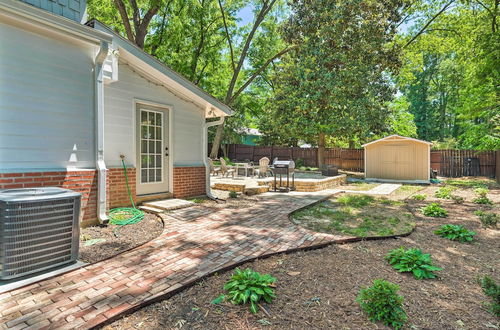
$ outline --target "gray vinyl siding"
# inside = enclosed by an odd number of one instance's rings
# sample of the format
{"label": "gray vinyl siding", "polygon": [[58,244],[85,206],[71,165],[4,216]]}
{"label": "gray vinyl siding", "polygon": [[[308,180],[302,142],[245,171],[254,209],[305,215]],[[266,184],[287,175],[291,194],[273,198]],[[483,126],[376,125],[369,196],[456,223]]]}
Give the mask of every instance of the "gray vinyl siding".
{"label": "gray vinyl siding", "polygon": [[89,46],[85,47],[4,24],[0,21],[0,99],[0,170],[5,172],[10,170],[62,168],[68,167],[87,168],[95,167],[94,144],[94,118],[93,47]]}
{"label": "gray vinyl siding", "polygon": [[198,166],[203,164],[202,153],[202,127],[204,120],[204,112],[192,103],[184,101],[163,87],[153,84],[136,73],[127,65],[119,63],[118,81],[105,86],[104,94],[105,98],[105,162],[108,167],[120,166],[121,162],[119,155],[123,153],[126,157],[126,164],[136,166],[135,144],[135,100],[139,99],[170,106],[172,110],[170,117],[172,121],[172,129],[171,136],[173,140],[173,160],[174,166]]}

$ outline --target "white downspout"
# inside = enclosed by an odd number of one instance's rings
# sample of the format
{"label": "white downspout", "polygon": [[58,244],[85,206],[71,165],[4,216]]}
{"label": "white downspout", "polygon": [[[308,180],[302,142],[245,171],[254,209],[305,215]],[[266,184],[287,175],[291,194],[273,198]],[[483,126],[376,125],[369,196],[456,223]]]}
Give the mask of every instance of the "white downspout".
{"label": "white downspout", "polygon": [[109,44],[106,42],[101,42],[100,48],[95,60],[94,76],[95,84],[95,120],[96,158],[96,169],[98,173],[97,188],[97,216],[100,223],[107,224],[109,220],[108,216],[106,214],[106,183],[107,177],[106,173],[107,169],[104,160],[104,95],[103,72],[103,65],[108,53]]}
{"label": "white downspout", "polygon": [[206,194],[209,198],[213,199],[217,199],[217,197],[216,197],[211,194],[210,175],[210,167],[208,163],[207,156],[208,158],[208,128],[214,126],[220,125],[224,123],[225,117],[222,117],[215,121],[206,122],[203,126],[202,140],[203,150],[203,160],[206,170]]}

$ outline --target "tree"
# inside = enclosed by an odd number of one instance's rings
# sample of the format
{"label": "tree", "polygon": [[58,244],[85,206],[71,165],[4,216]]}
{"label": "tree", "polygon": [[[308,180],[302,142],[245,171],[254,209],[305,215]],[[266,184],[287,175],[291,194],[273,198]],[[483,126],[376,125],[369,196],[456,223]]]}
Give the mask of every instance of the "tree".
{"label": "tree", "polygon": [[[269,65],[294,48],[292,47],[282,46],[281,50],[276,50],[276,45],[281,45],[280,40],[275,38],[275,34],[268,35],[273,39],[274,43],[270,43],[272,55],[268,55],[268,57],[256,56],[256,54],[269,53],[269,49],[264,49],[264,52],[254,51],[254,40],[257,39],[259,29],[266,19],[270,17],[270,21],[276,24],[276,18],[272,16],[272,10],[278,0],[264,0],[256,3],[254,12],[255,16],[249,32],[239,37],[242,41],[238,48],[234,43],[237,38],[233,35],[228,27],[224,9],[224,5],[221,0],[218,0],[225,27],[226,39],[229,49],[231,69],[231,75],[225,95],[224,102],[231,107],[244,90],[258,77],[265,72]],[[212,142],[212,148],[210,154],[211,159],[217,157],[219,148],[222,141],[225,122],[218,126]],[[244,66],[248,58],[251,56],[252,52],[254,53],[252,64],[257,64],[252,68],[245,70]],[[237,48],[241,49],[238,56],[236,52]],[[260,37],[265,39],[265,34],[261,34]],[[260,61],[255,61],[256,58],[260,58]]]}
{"label": "tree", "polygon": [[347,137],[351,141],[357,138],[365,138],[370,135],[386,129],[389,118],[387,105],[393,94],[389,79],[389,73],[397,71],[399,64],[399,48],[394,42],[397,25],[401,18],[401,11],[405,4],[403,1],[352,0],[336,0],[320,1],[298,0],[291,4],[292,14],[285,28],[285,40],[291,44],[300,45],[283,59],[274,81],[276,87],[274,100],[269,104],[266,132],[273,124],[279,133],[286,133],[290,136],[289,141],[301,139],[307,141],[315,140],[320,149],[318,163],[323,164],[322,149],[326,135]]}

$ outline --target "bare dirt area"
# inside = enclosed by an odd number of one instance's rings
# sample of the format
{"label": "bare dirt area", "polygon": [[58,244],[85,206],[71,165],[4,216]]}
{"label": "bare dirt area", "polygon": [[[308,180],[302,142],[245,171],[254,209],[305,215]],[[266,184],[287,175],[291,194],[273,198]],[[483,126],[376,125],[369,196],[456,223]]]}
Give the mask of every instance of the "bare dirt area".
{"label": "bare dirt area", "polygon": [[80,248],[79,259],[85,262],[92,263],[111,257],[125,251],[143,244],[155,238],[161,234],[163,230],[163,224],[160,217],[152,214],[146,213],[144,219],[138,223],[121,226],[111,224],[107,226],[95,226],[82,229],[80,235]]}
{"label": "bare dirt area", "polygon": [[[277,297],[271,304],[262,304],[263,309],[256,316],[250,313],[247,306],[236,306],[229,303],[214,305],[210,302],[224,291],[222,287],[231,275],[230,271],[212,276],[168,299],[148,306],[109,325],[104,329],[387,329],[382,324],[371,323],[355,301],[357,294],[362,287],[371,285],[374,279],[382,278],[400,285],[399,294],[404,296],[404,307],[409,319],[404,329],[500,329],[500,320],[486,310],[484,303],[489,301],[476,281],[478,277],[488,275],[500,283],[500,229],[484,229],[474,211],[486,208],[491,212],[497,212],[500,199],[500,190],[492,188],[487,196],[497,204],[490,206],[484,206],[473,203],[474,189],[459,189],[454,192],[463,196],[466,202],[457,205],[451,200],[434,198],[434,194],[438,187],[420,187],[418,193],[428,196],[423,202],[409,198],[407,207],[414,214],[417,227],[411,235],[403,238],[360,242],[341,245],[333,245],[320,249],[280,255],[247,263],[242,268],[249,267],[262,273],[268,273],[277,278],[275,293]],[[420,248],[425,253],[430,253],[435,265],[443,269],[435,273],[439,278],[428,280],[417,280],[410,274],[396,272],[383,258],[389,251],[401,246]],[[477,233],[474,243],[460,243],[437,236],[433,233],[441,224],[460,224]],[[422,206],[435,201],[439,202],[449,213],[447,218],[433,218],[423,216],[420,210]],[[399,199],[398,194],[388,198]]]}
{"label": "bare dirt area", "polygon": [[242,193],[238,193],[236,198],[232,198],[229,196],[230,192],[216,189],[212,189],[211,191],[214,196],[221,200],[217,202],[208,198],[196,198],[191,200],[202,206],[216,209],[225,208],[233,209],[244,208],[253,206],[261,200],[256,196],[248,196]]}

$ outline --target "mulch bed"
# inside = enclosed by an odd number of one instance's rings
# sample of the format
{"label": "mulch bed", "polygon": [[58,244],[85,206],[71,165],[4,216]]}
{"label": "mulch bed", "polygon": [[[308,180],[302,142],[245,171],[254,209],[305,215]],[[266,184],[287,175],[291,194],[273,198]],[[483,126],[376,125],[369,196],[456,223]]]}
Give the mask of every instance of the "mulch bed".
{"label": "mulch bed", "polygon": [[[144,219],[138,223],[121,226],[114,225],[102,226],[95,226],[82,229],[80,233],[80,248],[79,259],[85,262],[92,263],[111,257],[125,251],[143,244],[159,236],[163,230],[163,224],[160,217],[155,215],[146,213]],[[88,246],[85,246],[85,242],[91,239],[105,239],[105,241]]]}
{"label": "mulch bed", "polygon": [[[236,306],[226,303],[214,306],[210,302],[221,293],[223,285],[231,277],[231,271],[212,276],[168,299],[148,306],[104,328],[109,329],[266,329],[387,329],[383,325],[371,323],[355,301],[361,287],[370,285],[374,278],[383,278],[399,285],[401,294],[405,297],[404,307],[408,315],[407,329],[484,329],[500,327],[499,319],[489,313],[484,305],[488,300],[477,283],[477,277],[487,275],[500,282],[500,261],[498,257],[500,249],[500,230],[482,228],[478,218],[472,213],[481,207],[471,202],[474,194],[469,190],[461,190],[460,194],[466,196],[466,202],[460,205],[448,200],[439,200],[449,212],[449,217],[444,219],[424,217],[419,210],[420,206],[438,200],[430,196],[423,202],[409,200],[409,207],[416,216],[417,228],[410,236],[402,238],[333,245],[320,249],[280,255],[248,263],[242,268],[249,267],[262,273],[269,273],[277,278],[276,299],[271,305],[264,305],[269,315],[261,311],[256,316],[250,313],[247,306]],[[436,265],[443,268],[434,280],[416,280],[409,274],[401,274],[392,269],[383,258],[389,250],[403,246],[420,248],[426,253],[430,253]],[[461,244],[437,236],[432,232],[445,223],[461,224],[477,233],[475,242],[471,244]],[[489,196],[495,203],[500,203],[500,190],[492,190]],[[432,196],[437,187],[429,187],[418,192]],[[498,204],[490,210],[498,212]]]}

